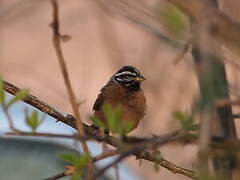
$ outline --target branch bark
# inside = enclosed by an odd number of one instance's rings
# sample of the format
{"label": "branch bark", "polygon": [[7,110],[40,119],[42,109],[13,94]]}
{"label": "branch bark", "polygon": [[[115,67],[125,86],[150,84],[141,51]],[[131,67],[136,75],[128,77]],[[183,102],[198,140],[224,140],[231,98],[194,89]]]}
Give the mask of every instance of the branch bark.
{"label": "branch bark", "polygon": [[[70,81],[68,73],[62,51],[60,39],[61,37],[61,35],[59,31],[59,17],[58,19],[59,10],[58,5],[56,0],[51,0],[51,2],[53,9],[53,20],[52,24],[53,34],[53,42],[57,57],[62,74],[65,84],[66,88],[69,98],[70,103],[72,107],[74,115],[75,115],[77,123],[76,124],[79,131],[80,135],[84,135],[84,129],[82,124],[81,119],[80,113],[78,108],[78,104],[76,100],[76,97],[73,91]],[[88,151],[89,151],[87,147],[84,148]]]}
{"label": "branch bark", "polygon": [[[78,131],[81,136],[84,136],[85,132],[84,133],[84,128],[82,123],[78,104],[73,90],[71,85],[68,73],[61,46],[61,42],[60,40],[61,36],[59,28],[59,9],[58,5],[57,0],[51,0],[51,3],[53,11],[53,19],[52,23],[53,37],[53,42],[57,57],[62,74],[64,80],[68,95],[70,103],[72,107],[73,112],[76,118],[75,120]],[[92,176],[94,168],[93,165],[92,161],[90,160],[88,164],[87,173],[87,179],[92,180]],[[86,142],[87,141],[81,141],[84,152],[90,155],[91,153]]]}

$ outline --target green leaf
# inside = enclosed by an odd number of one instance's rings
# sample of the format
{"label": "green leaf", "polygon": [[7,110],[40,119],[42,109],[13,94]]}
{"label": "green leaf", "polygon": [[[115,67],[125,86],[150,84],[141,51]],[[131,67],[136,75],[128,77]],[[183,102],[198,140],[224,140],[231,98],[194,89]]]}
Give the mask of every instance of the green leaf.
{"label": "green leaf", "polygon": [[89,154],[83,154],[83,155],[75,153],[61,153],[57,155],[59,156],[58,157],[64,161],[72,165],[76,168],[76,171],[71,177],[72,180],[77,180],[81,179],[83,175],[83,171],[86,167],[91,158]]}
{"label": "green leaf", "polygon": [[85,155],[81,155],[79,156],[75,165],[77,168],[81,169],[86,167],[91,158],[88,154],[83,154]]}
{"label": "green leaf", "polygon": [[156,151],[155,154],[155,162],[158,163],[163,159],[163,155],[160,151]]}
{"label": "green leaf", "polygon": [[158,150],[157,149],[154,153],[154,160],[155,162],[153,166],[154,170],[158,172],[160,169],[159,163],[160,163],[163,158],[163,154]]}
{"label": "green leaf", "polygon": [[130,121],[131,122],[122,121],[124,122],[121,122],[119,126],[118,131],[121,135],[123,135],[127,134],[132,131],[134,123]]}
{"label": "green leaf", "polygon": [[112,107],[108,104],[104,104],[103,108],[105,119],[106,117],[108,128],[108,130],[113,133],[119,133],[118,127],[119,129],[119,124],[121,116],[121,107],[119,106],[114,108]]}
{"label": "green leaf", "polygon": [[104,128],[105,130],[106,126],[99,118],[95,116],[91,116],[90,118],[93,124],[98,127],[103,128]]}
{"label": "green leaf", "polygon": [[74,164],[75,162],[75,160],[78,156],[78,154],[74,153],[69,154],[71,153],[66,154],[68,153],[59,153],[58,156],[59,158],[66,162],[70,164]]}
{"label": "green leaf", "polygon": [[62,153],[58,155],[59,157],[59,158],[68,163],[75,166],[77,169],[81,169],[86,167],[86,166],[90,160],[90,155],[86,154],[81,155],[76,153],[71,153],[65,154],[67,153]]}
{"label": "green leaf", "polygon": [[25,112],[25,121],[27,125],[31,128],[34,133],[39,126],[44,120],[44,116],[45,118],[44,114],[40,119],[39,116],[39,115],[37,111],[33,111],[31,115],[29,117],[27,110]]}
{"label": "green leaf", "polygon": [[160,169],[160,168],[159,164],[155,163],[153,164],[153,168],[157,173]]}
{"label": "green leaf", "polygon": [[71,176],[71,180],[81,180],[83,175],[83,172],[82,171],[78,171],[76,172]]}
{"label": "green leaf", "polygon": [[178,111],[176,111],[172,113],[173,117],[180,122],[181,125],[184,130],[189,131],[193,131],[198,129],[198,125],[194,124],[194,122],[192,116],[187,113],[182,112]]}
{"label": "green leaf", "polygon": [[[103,109],[105,118],[107,122],[107,127],[104,129],[107,129],[112,133],[123,135],[124,135],[132,131],[134,124],[134,122],[130,121],[122,121],[121,118],[122,109],[121,106],[113,107],[112,107],[108,104],[104,104]],[[103,125],[99,124],[100,127]],[[97,122],[95,121],[95,123],[99,123]]]}
{"label": "green leaf", "polygon": [[23,90],[18,91],[14,97],[6,104],[6,107],[8,107],[20,100],[22,100],[28,95],[29,91],[30,90],[25,89],[21,89]]}
{"label": "green leaf", "polygon": [[161,9],[160,10],[160,17],[161,23],[165,25],[165,26],[169,31],[170,32],[178,38],[183,39],[187,34],[187,19],[185,15],[179,9],[172,5],[168,3],[164,5],[163,5]]}
{"label": "green leaf", "polygon": [[188,118],[190,116],[188,114],[180,111],[176,111],[171,114],[173,115],[175,119],[180,120],[184,120]]}
{"label": "green leaf", "polygon": [[75,159],[77,159],[79,155],[75,153],[61,153],[57,155],[59,156],[58,157],[64,161],[70,164],[74,164],[75,163]]}
{"label": "green leaf", "polygon": [[35,110],[32,114],[31,118],[29,120],[29,124],[32,128],[34,130],[37,128],[38,124],[38,114]]}
{"label": "green leaf", "polygon": [[0,78],[0,104],[4,103],[5,99],[4,85],[4,83],[1,77]]}

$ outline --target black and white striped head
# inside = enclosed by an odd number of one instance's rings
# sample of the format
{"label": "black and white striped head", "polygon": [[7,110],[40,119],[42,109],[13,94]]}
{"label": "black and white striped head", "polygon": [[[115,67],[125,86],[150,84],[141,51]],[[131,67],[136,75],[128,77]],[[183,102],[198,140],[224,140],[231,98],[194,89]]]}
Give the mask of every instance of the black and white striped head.
{"label": "black and white striped head", "polygon": [[124,66],[116,72],[112,77],[113,82],[114,82],[121,85],[131,91],[136,91],[140,89],[141,82],[145,80],[145,79],[135,67],[131,66]]}

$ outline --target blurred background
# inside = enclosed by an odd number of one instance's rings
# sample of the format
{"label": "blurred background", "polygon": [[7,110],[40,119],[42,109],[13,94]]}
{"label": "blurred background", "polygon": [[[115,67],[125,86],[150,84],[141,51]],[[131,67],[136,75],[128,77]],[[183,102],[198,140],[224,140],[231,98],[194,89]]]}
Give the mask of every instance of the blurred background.
{"label": "blurred background", "polygon": [[[138,136],[148,136],[170,132],[180,127],[178,122],[171,115],[174,110],[189,112],[193,101],[198,93],[197,81],[194,70],[191,54],[187,52],[179,63],[175,62],[181,52],[179,45],[184,44],[188,38],[188,23],[185,17],[180,13],[180,23],[176,21],[174,26],[181,27],[181,31],[174,32],[166,29],[167,24],[168,12],[163,10],[169,7],[161,1],[155,0],[134,0],[130,1],[122,0],[118,2],[108,1],[101,3],[96,0],[59,0],[60,10],[60,32],[71,36],[71,40],[62,43],[63,51],[73,88],[81,105],[80,112],[85,123],[91,124],[88,117],[92,112],[92,107],[100,89],[104,86],[114,72],[124,65],[132,65],[137,67],[147,79],[142,85],[147,98],[148,109],[147,115],[138,128],[130,134]],[[30,93],[47,102],[63,112],[72,113],[52,41],[52,30],[50,26],[52,19],[52,9],[49,0],[0,0],[0,73],[3,78],[21,88],[30,88]],[[121,165],[120,177],[124,179],[156,179],[183,180],[188,178],[174,174],[163,168],[158,172],[153,171],[152,163],[143,161],[141,167],[135,157],[131,157]],[[193,168],[198,148],[193,145],[180,146],[176,145],[169,145],[159,148],[166,159],[186,168]],[[48,117],[38,130],[40,132],[47,132],[72,134],[75,130]],[[220,0],[220,8],[235,20],[240,20],[240,2],[236,0]],[[23,120],[25,107],[31,108],[22,102],[11,108],[15,124],[19,129],[27,130]],[[238,71],[228,64],[228,77],[231,82],[238,81]],[[74,148],[74,142],[50,139],[51,142],[57,143],[69,148]],[[8,130],[7,122],[3,120],[3,114],[1,114],[0,131],[1,135]],[[91,143],[91,151],[97,154],[100,149],[97,144]],[[162,33],[170,37],[173,43],[161,37],[161,33],[155,36],[152,29],[156,32]],[[50,140],[42,138],[44,142]]]}

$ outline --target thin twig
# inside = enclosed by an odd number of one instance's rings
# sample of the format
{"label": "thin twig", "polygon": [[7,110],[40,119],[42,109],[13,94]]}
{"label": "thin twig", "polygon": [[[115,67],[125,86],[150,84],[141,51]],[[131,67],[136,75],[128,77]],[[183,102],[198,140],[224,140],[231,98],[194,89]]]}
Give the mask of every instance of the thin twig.
{"label": "thin twig", "polygon": [[15,132],[9,132],[5,133],[5,135],[10,136],[18,136],[35,137],[40,137],[57,138],[73,139],[76,140],[84,140],[84,141],[88,140],[93,139],[93,137],[87,136],[72,135],[60,134],[44,133],[36,133],[26,132],[19,131]]}
{"label": "thin twig", "polygon": [[[52,24],[53,34],[53,41],[58,60],[61,70],[64,80],[65,84],[68,94],[69,99],[73,110],[73,112],[76,118],[76,124],[80,135],[85,135],[83,125],[81,119],[80,113],[78,108],[79,106],[72,88],[67,70],[65,61],[63,55],[62,51],[61,44],[60,40],[61,36],[59,29],[59,10],[57,0],[51,0],[51,2],[53,10],[53,20]],[[93,179],[91,175],[94,168],[92,163],[90,159],[88,167],[88,173],[87,177],[89,180]],[[87,143],[84,141],[82,141],[82,144],[84,152],[90,154],[90,152]]]}
{"label": "thin twig", "polygon": [[239,113],[237,114],[233,114],[233,118],[236,118],[234,119],[240,118],[240,114]]}
{"label": "thin twig", "polygon": [[57,174],[53,176],[46,179],[44,180],[56,180],[66,176],[68,176],[64,173],[66,172],[62,172],[62,173]]}
{"label": "thin twig", "polygon": [[[96,162],[103,159],[113,156],[119,153],[119,151],[117,150],[111,150],[113,151],[109,151],[101,154],[97,156],[92,159],[93,162]],[[46,179],[47,180],[56,180],[63,177],[70,175],[71,174],[67,173],[67,171],[60,173]]]}
{"label": "thin twig", "polygon": [[118,154],[119,154],[119,150],[108,150],[110,151],[105,151],[107,152],[102,153],[99,155],[93,158],[93,162],[94,162],[104,159],[108,157],[114,156]]}
{"label": "thin twig", "polygon": [[[101,169],[96,173],[94,177],[98,177],[105,173],[105,171],[121,162],[122,160],[128,157],[133,154],[137,156],[137,157],[141,156],[140,157],[144,156],[145,153],[149,154],[148,152],[144,152],[144,150],[157,147],[161,145],[163,145],[173,140],[178,138],[177,136],[175,137],[171,137],[163,139],[156,139],[152,141],[142,143],[141,146],[139,143],[138,145],[133,147],[126,151],[122,152],[118,158]],[[193,179],[198,179],[199,177],[198,173],[192,170],[188,170],[184,169],[184,175],[185,175],[192,178]],[[179,171],[179,167],[172,163],[170,167],[171,167],[173,171],[172,172],[178,173]],[[157,161],[153,154],[153,162],[157,163],[155,162]],[[158,163],[161,165],[161,159]],[[181,167],[180,170],[183,170]]]}
{"label": "thin twig", "polygon": [[[92,159],[93,162],[96,162],[103,159],[113,156],[119,153],[119,151],[117,150],[111,150],[113,151],[108,151],[97,156]],[[68,176],[71,174],[67,173],[67,171],[64,172],[60,173],[46,179],[47,180],[56,180],[63,177]]]}
{"label": "thin twig", "polygon": [[9,113],[7,107],[6,108],[5,104],[2,104],[3,113],[4,113],[9,124],[10,129],[14,132],[16,132],[17,131],[13,124],[13,122],[12,118]]}
{"label": "thin twig", "polygon": [[53,20],[52,24],[53,34],[53,41],[56,52],[56,53],[61,70],[65,84],[68,94],[69,98],[73,111],[74,114],[76,118],[78,127],[79,128],[79,132],[81,135],[84,134],[84,130],[81,122],[81,118],[80,113],[78,109],[78,104],[76,100],[76,97],[74,93],[72,88],[67,70],[65,61],[63,56],[60,39],[61,36],[59,30],[59,21],[58,16],[59,10],[58,5],[56,0],[51,0],[52,5],[53,9]]}
{"label": "thin twig", "polygon": [[65,166],[66,170],[64,172],[60,173],[46,179],[47,180],[57,180],[57,179],[71,175],[74,173],[75,173],[76,169],[75,166],[69,165],[67,165]]}

